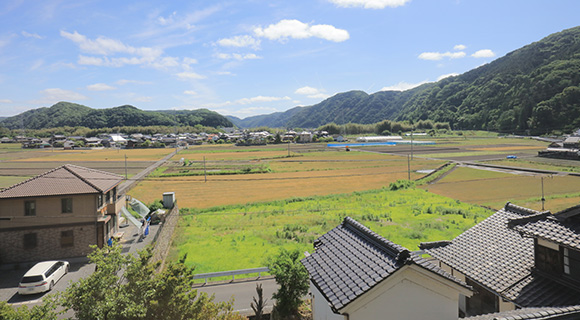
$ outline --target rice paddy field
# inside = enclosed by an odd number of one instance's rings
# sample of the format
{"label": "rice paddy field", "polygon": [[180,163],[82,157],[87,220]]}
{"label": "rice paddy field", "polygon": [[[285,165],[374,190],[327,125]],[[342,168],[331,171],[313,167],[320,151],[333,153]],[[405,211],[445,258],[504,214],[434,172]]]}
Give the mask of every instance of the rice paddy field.
{"label": "rice paddy field", "polygon": [[17,183],[65,164],[73,164],[114,173],[124,176],[126,171],[129,178],[175,150],[172,149],[100,149],[84,150],[40,149],[22,149],[19,144],[0,144],[0,188],[5,188]]}
{"label": "rice paddy field", "polygon": [[[548,143],[527,139],[504,138],[478,133],[471,136],[419,137],[415,139],[436,141],[435,145],[414,146],[406,145],[351,148],[349,153],[343,148],[330,148],[325,144],[300,144],[239,147],[231,145],[201,145],[182,150],[128,193],[146,204],[161,199],[164,192],[174,192],[182,214],[170,255],[172,260],[186,253],[190,264],[200,273],[264,266],[267,257],[282,247],[311,251],[314,240],[340,223],[345,216],[351,216],[381,235],[412,250],[416,249],[419,242],[451,239],[509,202],[537,210],[542,208],[541,195],[543,178],[546,210],[555,212],[580,203],[580,177],[568,174],[580,173],[580,161],[539,158],[536,152],[546,148]],[[72,163],[124,175],[126,155],[129,175],[134,174],[173,151],[173,149],[117,150],[24,150],[14,145],[0,145],[0,189],[66,163]],[[391,191],[388,186],[397,180],[418,179],[450,161],[461,163],[436,179],[411,189]],[[477,163],[555,171],[561,173],[546,174],[475,167]],[[516,155],[517,159],[506,159],[506,155]]]}

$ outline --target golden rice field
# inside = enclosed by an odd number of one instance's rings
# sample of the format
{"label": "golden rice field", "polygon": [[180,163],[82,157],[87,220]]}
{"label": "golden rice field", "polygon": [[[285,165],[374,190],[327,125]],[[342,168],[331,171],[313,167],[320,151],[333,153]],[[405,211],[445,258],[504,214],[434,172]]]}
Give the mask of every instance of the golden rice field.
{"label": "golden rice field", "polygon": [[[399,179],[408,179],[408,166],[406,157],[369,153],[337,151],[313,152],[302,155],[296,154],[289,158],[269,160],[277,151],[272,151],[241,153],[237,152],[209,154],[205,159],[222,159],[226,161],[256,159],[253,161],[264,161],[269,163],[272,173],[217,176],[207,176],[207,182],[204,176],[190,176],[150,178],[142,182],[130,192],[132,196],[148,203],[161,198],[163,192],[175,192],[180,207],[203,208],[226,205],[275,200],[299,197],[345,193],[382,188]],[[411,163],[411,179],[416,179],[425,175],[415,170],[434,169],[443,164],[443,161],[416,160]],[[181,152],[172,159],[187,157],[191,160],[199,160],[199,155],[195,158]]]}
{"label": "golden rice field", "polygon": [[[435,184],[427,185],[422,187],[430,192],[456,199],[464,202],[481,205],[497,209],[502,207],[508,201],[518,205],[541,211],[542,180],[539,175],[520,175],[462,167],[452,172]],[[545,209],[555,212],[580,203],[580,177],[561,175],[549,176],[545,175],[544,180]]]}

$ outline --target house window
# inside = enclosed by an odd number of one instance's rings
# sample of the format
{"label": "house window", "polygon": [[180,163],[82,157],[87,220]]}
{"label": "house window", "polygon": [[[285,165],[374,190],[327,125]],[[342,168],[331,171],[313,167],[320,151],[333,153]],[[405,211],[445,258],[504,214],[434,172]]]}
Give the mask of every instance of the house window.
{"label": "house window", "polygon": [[60,243],[61,241],[61,247],[70,247],[74,246],[74,237],[73,230],[69,230],[67,231],[62,231],[61,234],[61,238]]}
{"label": "house window", "polygon": [[98,200],[97,207],[97,208],[101,208],[103,205],[103,194],[99,194],[98,197],[97,202]]}
{"label": "house window", "polygon": [[37,233],[27,233],[29,234],[24,234],[23,243],[24,250],[25,249],[33,249],[37,247]]}
{"label": "house window", "polygon": [[25,201],[24,205],[25,215],[26,216],[36,216],[36,206],[35,201]]}
{"label": "house window", "polygon": [[73,199],[71,198],[63,198],[61,199],[62,213],[72,213],[73,211]]}
{"label": "house window", "polygon": [[576,280],[580,280],[580,252],[572,249],[566,248],[562,248],[563,266],[563,270],[564,274]]}
{"label": "house window", "polygon": [[562,262],[559,251],[537,244],[535,247],[535,265],[539,270],[553,274],[561,274],[563,268],[561,264]]}

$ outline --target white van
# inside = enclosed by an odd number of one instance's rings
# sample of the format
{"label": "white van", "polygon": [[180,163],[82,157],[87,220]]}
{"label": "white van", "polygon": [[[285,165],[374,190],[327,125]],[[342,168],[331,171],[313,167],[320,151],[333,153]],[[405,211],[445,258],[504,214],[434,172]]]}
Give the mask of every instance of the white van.
{"label": "white van", "polygon": [[32,294],[50,291],[54,286],[69,270],[69,262],[65,261],[47,261],[38,263],[26,272],[19,284],[18,293],[21,295]]}

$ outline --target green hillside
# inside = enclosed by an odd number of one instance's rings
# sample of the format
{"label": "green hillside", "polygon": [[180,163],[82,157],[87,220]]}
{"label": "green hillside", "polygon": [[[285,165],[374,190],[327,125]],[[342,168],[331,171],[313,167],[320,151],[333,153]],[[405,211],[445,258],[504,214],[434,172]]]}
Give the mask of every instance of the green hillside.
{"label": "green hillside", "polygon": [[236,124],[242,127],[262,126],[285,127],[316,127],[332,122],[340,124],[349,123],[374,123],[384,120],[410,120],[414,121],[430,119],[439,122],[449,122],[454,129],[480,129],[506,132],[539,134],[557,130],[570,131],[580,126],[580,26],[548,36],[541,40],[514,51],[492,62],[458,76],[445,79],[402,92],[386,91],[370,94],[360,91],[341,93],[312,106],[291,109],[285,112],[240,119],[233,119]]}
{"label": "green hillside", "polygon": [[93,129],[102,128],[110,128],[120,126],[191,126],[200,125],[210,127],[229,127],[233,125],[229,120],[215,112],[206,109],[171,111],[144,111],[128,105],[105,109],[93,109],[87,106],[66,102],[60,102],[50,107],[34,109],[15,116],[6,118],[0,121],[0,125],[8,129],[42,129],[69,126],[81,126]]}

